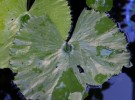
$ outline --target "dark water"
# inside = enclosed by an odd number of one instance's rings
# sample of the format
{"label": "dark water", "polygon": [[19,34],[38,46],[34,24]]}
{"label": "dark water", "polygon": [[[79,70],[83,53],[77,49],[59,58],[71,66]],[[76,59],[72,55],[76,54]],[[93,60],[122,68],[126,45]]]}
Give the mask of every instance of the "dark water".
{"label": "dark water", "polygon": [[[133,65],[131,68],[127,68],[123,67],[122,71],[123,72],[118,75],[113,77],[102,85],[103,86],[89,86],[87,87],[87,91],[89,91],[89,93],[88,97],[85,98],[85,100],[135,100],[135,59],[135,43],[132,38],[132,41],[127,41],[130,42],[127,47],[131,54],[131,61]],[[2,93],[4,92],[0,90],[0,98],[7,96],[7,100],[10,100],[9,93],[11,96],[11,98],[16,97],[14,96],[19,97],[14,99],[19,100],[25,100],[24,96],[20,93],[19,88],[13,83],[13,79],[14,75],[9,69],[1,69],[0,72],[0,89],[6,89],[4,90],[8,92],[6,93]],[[91,9],[87,7],[85,3],[85,0],[68,0],[71,7],[72,22],[71,29],[69,33],[69,40],[74,30],[75,25],[77,21],[78,17],[84,8]],[[129,3],[130,0],[112,0],[114,1],[114,5],[112,10],[109,12],[105,12],[110,14],[110,16],[117,24],[122,22],[124,21],[125,23],[125,16],[122,15],[123,10],[121,8],[126,5],[125,4]],[[27,9],[28,10],[31,8],[32,4],[35,0],[28,0]],[[121,31],[127,30],[123,25],[119,24],[118,26],[120,27]],[[6,85],[11,87],[4,87],[6,82],[7,83],[9,83]],[[134,36],[129,34],[130,38],[131,38]],[[8,80],[7,78],[8,76]],[[131,30],[130,31],[131,33]]]}

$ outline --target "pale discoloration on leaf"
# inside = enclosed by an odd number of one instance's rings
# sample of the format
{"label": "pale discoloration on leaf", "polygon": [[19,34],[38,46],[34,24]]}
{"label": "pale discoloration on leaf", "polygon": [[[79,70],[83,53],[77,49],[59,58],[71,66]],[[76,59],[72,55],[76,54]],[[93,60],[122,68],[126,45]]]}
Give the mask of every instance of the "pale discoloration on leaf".
{"label": "pale discoloration on leaf", "polygon": [[[104,13],[99,13],[92,10],[92,11],[83,10],[83,11],[78,20],[73,36],[67,46],[62,36],[57,27],[51,20],[48,16],[36,17],[32,17],[23,27],[18,33],[15,38],[14,43],[11,49],[12,58],[10,62],[13,68],[17,68],[19,73],[16,78],[17,82],[20,86],[24,93],[28,98],[39,98],[44,99],[51,98],[53,92],[54,92],[53,96],[59,98],[55,94],[58,88],[64,88],[62,91],[68,91],[66,95],[71,93],[72,89],[65,89],[65,85],[66,86],[68,82],[69,88],[72,85],[68,79],[66,84],[62,81],[68,78],[62,77],[62,73],[66,72],[70,68],[78,80],[76,83],[82,85],[82,87],[86,88],[86,84],[97,85],[101,84],[112,76],[112,75],[120,73],[120,71],[123,66],[128,64],[129,60],[129,55],[126,49],[126,41],[123,34],[119,32],[117,27],[112,22],[113,26],[108,29],[108,26],[99,26],[104,29],[100,35],[99,32],[97,24],[99,25],[100,21],[105,24],[108,23],[109,20]],[[79,92],[83,95],[82,91],[78,90],[72,92]],[[101,20],[105,18],[106,20]],[[78,68],[79,65],[80,70]],[[61,81],[61,77],[63,78]]]}
{"label": "pale discoloration on leaf", "polygon": [[[0,38],[1,36],[0,43],[0,66],[1,68],[8,67],[9,67],[9,63],[8,63],[10,58],[9,51],[10,46],[12,45],[12,40],[13,42],[14,37],[18,31],[22,28],[23,28],[23,25],[26,24],[29,19],[33,16],[42,16],[47,15],[50,19],[56,26],[63,37],[65,40],[68,33],[70,26],[71,22],[70,10],[68,6],[66,5],[68,4],[66,0],[45,0],[36,0],[33,6],[30,10],[31,11],[26,11],[26,8],[27,0],[3,0],[1,1],[0,2],[0,8],[1,6],[0,15],[1,13],[0,20]],[[53,5],[54,8],[55,6],[55,9],[51,9]],[[2,59],[5,58],[7,59]]]}
{"label": "pale discoloration on leaf", "polygon": [[[40,98],[45,98],[43,99],[50,98],[49,94],[51,94],[53,90],[53,89],[56,84],[58,80],[61,75],[62,71],[64,71],[67,65],[68,64],[66,59],[63,59],[63,56],[65,56],[61,50],[58,49],[60,49],[63,42],[62,38],[56,28],[50,21],[47,17],[34,17],[30,19],[26,25],[24,25],[24,28],[20,30],[16,36],[16,39],[13,41],[19,40],[16,42],[14,42],[14,46],[11,49],[12,59],[9,63],[13,66],[11,67],[18,67],[18,75],[16,78],[16,82],[20,85],[22,90],[24,90],[24,94],[29,98],[34,98],[38,99],[38,98],[40,94]],[[20,46],[25,48],[27,49],[20,48]],[[54,67],[57,66],[58,66],[58,68]],[[39,89],[40,86],[40,91]],[[42,90],[41,88],[42,86]]]}
{"label": "pale discoloration on leaf", "polygon": [[[70,42],[73,46],[75,48],[74,50],[74,54],[72,55],[70,60],[75,62],[72,64],[74,72],[76,72],[76,76],[80,81],[83,84],[84,88],[86,83],[93,85],[96,85],[101,84],[106,80],[112,76],[110,75],[118,74],[123,66],[128,64],[129,60],[129,54],[126,49],[126,40],[124,36],[124,34],[120,33],[118,29],[114,23],[108,18],[106,16],[104,13],[99,13],[92,10],[91,12],[84,10],[80,16],[73,36]],[[95,79],[95,78],[97,74],[103,74],[107,76],[105,78],[104,76],[104,81],[100,82],[96,80]],[[85,73],[82,73],[80,74],[75,66],[78,64],[81,65],[81,66],[84,70]],[[110,50],[110,53],[106,54],[105,50]],[[111,27],[107,24],[105,24],[109,22],[112,26]],[[100,28],[100,29],[98,28],[99,26]],[[103,31],[98,31],[101,30]]]}
{"label": "pale discoloration on leaf", "polygon": [[[62,90],[62,92],[67,91],[63,94],[68,100],[68,97],[73,98],[77,95],[82,97],[83,93],[83,86],[85,89],[86,84],[97,85],[101,84],[115,74],[118,74],[123,66],[128,64],[129,55],[125,48],[126,44],[125,37],[118,30],[118,29],[110,19],[108,19],[104,13],[99,13],[99,12],[83,10],[78,20],[73,36],[69,42],[69,44],[64,43],[71,23],[70,18],[70,14],[69,8],[66,0],[36,0],[29,12],[26,11],[26,0],[2,0],[0,3],[1,8],[0,13],[1,14],[0,19],[0,64],[1,68],[8,67],[10,57],[12,57],[10,61],[11,67],[19,72],[16,78],[16,82],[20,87],[23,92],[27,98],[44,100],[54,98],[60,98],[56,92]],[[99,10],[99,8],[103,11],[107,11],[110,7],[105,8],[100,6],[101,5],[96,5],[95,9]],[[73,81],[76,87],[71,88]],[[69,75],[71,77],[69,81],[68,79]],[[56,9],[52,9],[53,6]],[[9,48],[10,50],[10,56],[9,54]],[[67,72],[67,75],[63,74]]]}
{"label": "pale discoloration on leaf", "polygon": [[69,100],[82,100],[82,94],[79,92],[74,92],[76,93],[71,93],[69,97]]}

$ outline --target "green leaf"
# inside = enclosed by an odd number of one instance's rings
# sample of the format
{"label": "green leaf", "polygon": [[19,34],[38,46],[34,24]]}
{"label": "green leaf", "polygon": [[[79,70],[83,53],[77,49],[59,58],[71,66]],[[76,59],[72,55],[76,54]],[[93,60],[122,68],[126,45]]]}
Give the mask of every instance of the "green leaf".
{"label": "green leaf", "polygon": [[[87,84],[96,85],[100,85],[112,76],[112,75],[120,73],[122,66],[126,66],[129,62],[129,54],[126,49],[126,41],[124,35],[121,33],[119,31],[115,24],[109,19],[107,17],[104,13],[95,12],[94,10],[88,11],[84,9],[78,20],[73,36],[67,45],[57,27],[51,20],[48,16],[32,17],[23,27],[18,33],[15,38],[14,44],[11,49],[11,54],[12,58],[10,61],[10,63],[14,69],[17,69],[19,73],[16,78],[16,82],[21,88],[23,92],[28,99],[40,99],[46,100],[52,98],[61,98],[61,96],[57,95],[57,92],[64,96],[67,91],[67,95],[71,94],[68,96],[65,99],[71,98],[79,92],[79,96],[81,96],[80,93],[83,95],[82,89],[80,85],[80,83],[85,90]],[[73,80],[75,81],[76,87],[71,87]],[[61,86],[62,86],[61,91],[56,89]],[[108,25],[109,22],[112,26]],[[72,80],[68,80],[69,77]]]}
{"label": "green leaf", "polygon": [[105,12],[106,11],[110,11],[113,5],[113,0],[86,0],[87,5],[92,8],[96,10]]}
{"label": "green leaf", "polygon": [[46,15],[45,14],[50,18],[51,22],[53,22],[55,24],[57,28],[64,40],[66,40],[66,38],[70,29],[71,19],[70,13],[70,9],[68,5],[67,0],[35,0],[35,2],[30,11],[31,14],[34,15],[44,15],[42,14]]}
{"label": "green leaf", "polygon": [[21,25],[19,24],[21,24],[18,18],[20,16],[26,11],[25,7],[26,5],[26,1],[28,0],[1,0],[0,3],[0,8],[1,6],[0,12],[1,16],[0,14],[0,68],[10,67],[9,66],[9,60],[10,58],[9,53],[9,49],[12,44],[13,38],[17,31],[19,31]]}
{"label": "green leaf", "polygon": [[[72,54],[69,56],[71,57],[70,60],[73,70],[76,74],[77,80],[78,78],[80,82],[85,88],[86,84],[87,83],[93,85],[99,85],[103,83],[113,75],[116,74],[120,73],[123,66],[125,66],[130,67],[128,66],[129,60],[129,54],[126,49],[126,44],[127,44],[124,34],[120,33],[117,27],[113,22],[112,20],[108,18],[106,14],[104,13],[95,12],[94,10],[90,11],[84,10],[81,14],[78,20],[73,36],[70,42],[70,43],[73,47],[74,48]],[[84,72],[85,73],[79,73],[77,67],[74,66],[79,65],[83,68]]]}
{"label": "green leaf", "polygon": [[[59,99],[61,99],[64,95],[67,100],[71,92],[82,92],[83,88],[78,81],[72,70],[73,69],[66,70],[69,68],[68,64],[68,60],[65,56],[66,52],[63,47],[64,40],[62,38],[55,25],[51,22],[47,16],[45,17],[41,16],[43,17],[32,17],[24,26],[16,36],[14,41],[14,45],[10,48],[11,52],[12,60],[10,60],[10,64],[12,65],[12,68],[17,69],[18,73],[19,72],[16,78],[16,82],[21,88],[21,89],[27,98],[36,99],[45,99],[50,98],[50,93],[54,93],[52,95],[52,100]],[[60,84],[64,84],[65,87],[58,89],[58,87],[62,85]],[[72,86],[73,82],[75,86],[73,88]],[[65,96],[65,92],[67,92],[66,94]],[[60,93],[60,95],[57,94]],[[64,73],[62,72],[65,71]]]}
{"label": "green leaf", "polygon": [[[65,98],[65,100],[69,100],[67,99],[71,96],[69,95],[75,92],[79,92],[80,94],[80,96],[82,96],[83,88],[78,81],[72,70],[73,69],[68,69],[67,71],[63,72],[62,76],[59,80],[57,84],[54,89],[52,96],[52,100],[63,100],[61,99]],[[76,100],[80,100],[78,99],[73,99]]]}
{"label": "green leaf", "polygon": [[21,89],[27,98],[36,99],[40,99],[38,98],[45,100],[51,96],[50,93],[52,93],[53,89],[55,86],[62,73],[66,68],[68,66],[64,65],[60,65],[62,64],[60,62],[64,63],[68,62],[64,59],[62,59],[63,54],[60,50],[61,46],[64,41],[58,31],[56,27],[47,16],[43,16],[41,17],[33,17],[29,20],[27,24],[24,25],[23,29],[20,30],[16,36],[15,41],[14,39],[14,44],[10,50],[11,50],[12,59],[10,63],[14,69],[17,69],[19,73],[18,74],[16,78],[16,82],[21,88]]}
{"label": "green leaf", "polygon": [[[68,6],[67,5],[67,1],[65,0],[36,0],[33,6],[29,12],[25,10],[27,9],[26,8],[27,0],[1,0],[0,3],[0,8],[1,6],[0,12],[1,16],[0,17],[0,38],[1,36],[0,43],[0,67],[2,68],[9,67],[9,61],[10,57],[9,52],[9,48],[11,47],[14,37],[18,31],[22,28],[24,24],[26,24],[29,19],[33,16],[42,16],[47,15],[51,21],[55,24],[59,31],[62,35],[65,40],[68,33],[70,26],[71,21],[70,14],[70,10]],[[53,8],[55,9],[52,9]]]}

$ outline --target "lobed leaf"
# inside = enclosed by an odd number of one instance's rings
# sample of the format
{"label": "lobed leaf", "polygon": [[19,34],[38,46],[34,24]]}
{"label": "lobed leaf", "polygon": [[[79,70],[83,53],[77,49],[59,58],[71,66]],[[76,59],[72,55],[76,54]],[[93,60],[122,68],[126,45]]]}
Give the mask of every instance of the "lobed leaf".
{"label": "lobed leaf", "polygon": [[[122,67],[128,65],[129,61],[129,54],[126,49],[125,45],[127,44],[124,35],[121,33],[119,31],[115,24],[103,13],[96,12],[93,10],[89,11],[84,9],[79,18],[72,38],[67,45],[64,40],[62,35],[55,24],[48,16],[32,17],[23,27],[18,33],[15,38],[14,43],[11,49],[11,54],[12,58],[10,61],[10,63],[14,69],[17,69],[19,73],[16,78],[16,81],[25,95],[26,96],[31,99],[42,99],[40,100],[54,99],[56,98],[61,99],[61,96],[57,95],[57,92],[64,96],[65,94],[65,99],[72,98],[76,95],[83,97],[83,88],[86,88],[87,84],[94,85],[99,85],[103,83],[113,75],[120,73]],[[76,87],[72,86],[73,81]],[[69,75],[71,80],[69,80]]]}
{"label": "lobed leaf", "polygon": [[24,93],[28,98],[35,99],[45,99],[50,98],[54,88],[59,78],[61,77],[62,73],[66,68],[67,59],[65,59],[61,58],[64,56],[60,49],[63,42],[62,38],[60,34],[55,26],[47,16],[43,16],[41,17],[34,17],[30,19],[26,25],[24,25],[24,28],[20,30],[20,31],[16,36],[15,41],[14,39],[14,44],[11,49],[12,59],[9,63],[13,66],[11,67],[17,68],[19,73],[18,74],[16,78],[16,81],[20,86]]}
{"label": "lobed leaf", "polygon": [[[112,20],[107,17],[105,13],[103,13],[95,12],[94,10],[90,11],[84,10],[83,11],[78,20],[73,36],[70,42],[70,43],[73,47],[73,51],[72,52],[70,55],[70,62],[72,66],[74,72],[77,78],[84,87],[87,85],[85,84],[95,85],[99,85],[103,83],[113,75],[120,73],[123,66],[125,66],[129,67],[128,62],[129,64],[129,54],[126,49],[126,44],[127,44],[124,34],[120,33],[117,27],[113,22]],[[80,65],[84,71],[84,73],[80,73],[78,70],[77,65]]]}
{"label": "lobed leaf", "polygon": [[[61,33],[64,39],[67,39],[65,38],[68,33],[70,26],[71,21],[70,20],[70,10],[68,6],[67,5],[67,1],[65,0],[36,0],[33,6],[29,12],[25,10],[27,9],[26,8],[27,0],[0,0],[0,4],[1,8],[0,13],[1,14],[0,19],[0,38],[1,36],[0,43],[0,64],[1,68],[9,67],[9,61],[10,57],[9,53],[9,49],[12,44],[13,39],[17,32],[22,28],[24,24],[26,24],[29,19],[33,16],[42,16],[46,15],[49,16],[50,20],[56,25],[58,29]],[[53,7],[57,9],[52,10],[51,8]],[[60,3],[60,7],[59,5]]]}

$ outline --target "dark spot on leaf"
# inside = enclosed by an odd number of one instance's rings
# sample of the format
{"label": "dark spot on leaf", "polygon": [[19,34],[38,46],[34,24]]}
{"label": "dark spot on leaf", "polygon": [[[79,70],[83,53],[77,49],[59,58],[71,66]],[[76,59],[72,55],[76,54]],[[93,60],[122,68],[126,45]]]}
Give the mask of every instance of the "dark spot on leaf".
{"label": "dark spot on leaf", "polygon": [[57,68],[58,68],[58,66],[54,66]]}
{"label": "dark spot on leaf", "polygon": [[77,67],[80,73],[84,73],[84,69],[79,65],[77,65]]}

